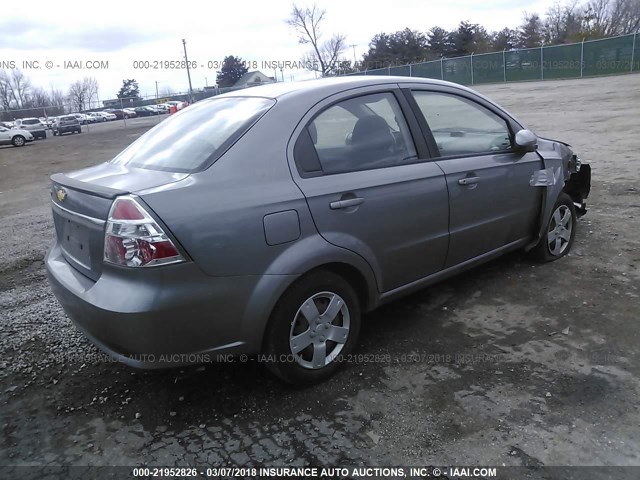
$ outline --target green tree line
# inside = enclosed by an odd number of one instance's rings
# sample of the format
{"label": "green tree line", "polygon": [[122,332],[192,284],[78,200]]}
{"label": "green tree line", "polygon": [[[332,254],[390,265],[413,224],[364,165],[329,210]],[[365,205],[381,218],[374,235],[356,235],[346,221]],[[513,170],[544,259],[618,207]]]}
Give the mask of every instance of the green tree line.
{"label": "green tree line", "polygon": [[[536,13],[525,13],[521,24],[514,27],[506,27],[501,30],[491,32],[481,25],[462,20],[456,29],[450,30],[436,26],[425,32],[407,28],[393,33],[377,33],[369,43],[367,52],[356,66],[357,70],[365,70],[428,61],[446,57],[452,57],[506,50],[539,47],[543,45],[555,45],[633,33],[640,29],[640,0],[589,0],[580,4],[577,0],[573,0],[567,3],[556,3],[543,15]],[[346,70],[356,70],[352,66]],[[342,67],[340,73],[346,73]]]}

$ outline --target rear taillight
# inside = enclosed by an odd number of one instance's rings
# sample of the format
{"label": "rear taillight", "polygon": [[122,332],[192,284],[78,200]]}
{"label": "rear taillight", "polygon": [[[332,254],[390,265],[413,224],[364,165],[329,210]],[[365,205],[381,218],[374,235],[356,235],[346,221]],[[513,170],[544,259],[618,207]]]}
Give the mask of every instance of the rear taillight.
{"label": "rear taillight", "polygon": [[172,241],[138,201],[133,196],[122,196],[115,199],[111,207],[106,227],[104,250],[104,261],[118,265],[133,267],[148,267],[173,263],[185,262],[184,258],[177,249]]}

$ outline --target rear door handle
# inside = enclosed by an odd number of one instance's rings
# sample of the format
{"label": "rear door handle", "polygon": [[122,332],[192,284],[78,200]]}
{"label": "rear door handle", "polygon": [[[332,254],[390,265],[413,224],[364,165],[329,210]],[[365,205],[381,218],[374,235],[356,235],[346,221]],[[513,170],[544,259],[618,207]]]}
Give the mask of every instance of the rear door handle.
{"label": "rear door handle", "polygon": [[459,179],[458,182],[461,185],[470,185],[479,183],[480,179],[480,177],[464,177],[466,178]]}
{"label": "rear door handle", "polygon": [[359,205],[364,202],[364,198],[357,197],[343,200],[335,201],[330,203],[330,209],[338,209],[347,208]]}

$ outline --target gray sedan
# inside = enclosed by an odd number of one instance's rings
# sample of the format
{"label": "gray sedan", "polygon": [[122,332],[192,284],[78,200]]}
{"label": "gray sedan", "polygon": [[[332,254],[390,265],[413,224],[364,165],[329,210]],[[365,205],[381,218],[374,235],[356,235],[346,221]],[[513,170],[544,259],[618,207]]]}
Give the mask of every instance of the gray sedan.
{"label": "gray sedan", "polygon": [[52,177],[51,199],[57,237],[45,260],[52,288],[71,320],[100,348],[133,367],[155,368],[226,359],[228,355],[257,355],[280,378],[299,385],[321,381],[333,373],[355,348],[363,312],[511,251],[524,248],[542,262],[559,259],[570,250],[590,187],[590,167],[582,163],[567,144],[538,137],[492,101],[465,87],[435,80],[370,76],[275,84],[237,91],[198,102],[157,125],[108,163]]}

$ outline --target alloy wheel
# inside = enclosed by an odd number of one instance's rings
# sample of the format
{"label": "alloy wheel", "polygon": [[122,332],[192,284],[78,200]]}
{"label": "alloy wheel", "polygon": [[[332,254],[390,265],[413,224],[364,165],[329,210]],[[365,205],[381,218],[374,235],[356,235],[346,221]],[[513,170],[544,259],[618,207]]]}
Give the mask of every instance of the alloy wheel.
{"label": "alloy wheel", "polygon": [[564,205],[560,205],[554,212],[550,220],[547,238],[548,249],[551,255],[558,256],[562,255],[568,247],[570,242],[573,225],[572,224],[572,213],[568,206]]}
{"label": "alloy wheel", "polygon": [[324,291],[309,297],[299,308],[291,324],[289,343],[290,349],[296,362],[304,368],[313,369],[319,369],[328,365],[339,355],[348,339],[351,321],[348,306],[342,297],[332,292]]}

